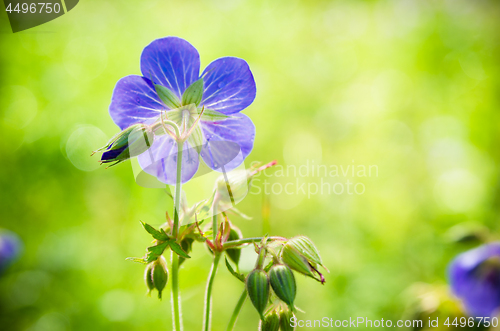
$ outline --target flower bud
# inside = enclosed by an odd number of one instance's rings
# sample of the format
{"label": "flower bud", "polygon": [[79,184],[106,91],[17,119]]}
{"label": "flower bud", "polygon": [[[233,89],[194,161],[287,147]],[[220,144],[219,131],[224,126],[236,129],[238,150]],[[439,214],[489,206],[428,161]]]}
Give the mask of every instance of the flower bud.
{"label": "flower bud", "polygon": [[149,293],[154,289],[158,290],[158,298],[161,299],[162,297],[162,292],[166,285],[168,280],[168,271],[166,261],[164,257],[160,256],[156,261],[152,262],[146,267],[145,274],[145,282],[148,289]]}
{"label": "flower bud", "polygon": [[323,284],[325,280],[323,276],[315,267],[309,260],[290,243],[286,243],[281,252],[281,257],[283,262],[292,269],[298,272],[315,279],[319,281]]}
{"label": "flower bud", "polygon": [[261,320],[260,325],[260,330],[263,331],[278,331],[280,327],[280,318],[276,310],[271,311],[265,315],[264,320]]}
{"label": "flower bud", "polygon": [[23,246],[21,241],[18,236],[14,233],[3,229],[0,233],[0,272],[2,272],[18,258],[21,253]]}
{"label": "flower bud", "polygon": [[270,290],[269,278],[265,271],[261,269],[256,269],[248,274],[246,281],[246,285],[247,291],[252,303],[258,312],[262,320],[264,320],[263,312],[264,312],[267,306],[269,300]]}
{"label": "flower bud", "polygon": [[317,264],[322,266],[322,261],[319,252],[313,243],[310,239],[304,236],[297,236],[291,239],[287,242],[298,250],[301,254],[305,256],[308,261],[309,261],[315,268]]}
{"label": "flower bud", "polygon": [[280,264],[278,265],[273,265],[269,271],[269,275],[270,283],[276,295],[284,302],[293,310],[296,293],[296,284],[294,276],[292,271],[289,267],[285,265]]}
{"label": "flower bud", "polygon": [[130,126],[113,137],[106,145],[97,151],[105,150],[101,157],[101,163],[107,163],[116,162],[115,164],[122,162],[132,157],[138,156],[150,148],[154,140],[154,135],[152,129],[147,125],[140,123]]}
{"label": "flower bud", "polygon": [[[231,248],[233,249],[228,249],[227,248],[226,253],[230,260],[232,260],[237,266],[238,264],[240,259],[241,253],[241,249],[237,248]],[[243,236],[239,228],[231,224],[230,227],[230,233],[228,239],[229,241],[236,240],[243,238]]]}
{"label": "flower bud", "polygon": [[281,331],[292,331],[295,329],[292,325],[291,319],[295,316],[294,315],[292,311],[286,308],[283,308],[280,312],[280,323]]}

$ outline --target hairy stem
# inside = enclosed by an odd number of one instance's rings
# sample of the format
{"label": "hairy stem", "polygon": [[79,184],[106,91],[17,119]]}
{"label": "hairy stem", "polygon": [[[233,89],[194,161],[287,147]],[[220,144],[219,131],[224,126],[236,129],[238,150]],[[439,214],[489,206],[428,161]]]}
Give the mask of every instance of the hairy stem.
{"label": "hairy stem", "polygon": [[[182,331],[180,296],[178,280],[179,266],[179,257],[174,251],[172,254],[172,309],[174,330],[178,331]],[[177,159],[177,167],[176,180],[174,204],[174,222],[172,232],[173,237],[177,240],[179,229],[179,220],[180,200],[180,196],[182,183],[181,179],[182,165],[182,161],[183,143],[179,141],[177,143],[178,148]]]}
{"label": "hairy stem", "polygon": [[203,331],[209,331],[211,328],[211,297],[213,285],[218,266],[222,254],[218,252],[214,252],[214,257],[213,262],[207,283],[206,293],[205,298],[205,307],[204,318]]}
{"label": "hairy stem", "polygon": [[176,331],[182,331],[181,311],[180,300],[180,296],[178,282],[179,256],[174,252],[172,252],[172,309],[174,329]]}
{"label": "hairy stem", "polygon": [[226,331],[232,331],[235,325],[240,312],[243,305],[247,297],[247,293],[246,289],[244,289],[235,307],[232,315],[227,328]]}
{"label": "hairy stem", "polygon": [[[262,237],[254,237],[250,238],[244,238],[236,240],[231,241],[227,241],[227,242],[223,244],[223,250],[236,247],[240,245],[251,243],[259,242],[264,238]],[[268,240],[283,240],[281,241],[287,240],[287,238],[275,236],[271,237],[268,237]]]}

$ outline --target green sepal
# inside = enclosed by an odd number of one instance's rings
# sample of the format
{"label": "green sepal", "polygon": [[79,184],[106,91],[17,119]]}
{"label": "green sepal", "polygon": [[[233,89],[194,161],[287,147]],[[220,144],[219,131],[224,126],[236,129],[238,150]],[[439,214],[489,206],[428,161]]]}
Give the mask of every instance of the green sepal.
{"label": "green sepal", "polygon": [[236,272],[230,264],[227,258],[225,258],[225,260],[226,266],[230,273],[239,280],[245,283],[245,276],[242,274]]}
{"label": "green sepal", "polygon": [[200,153],[203,145],[203,136],[202,131],[199,125],[197,125],[191,133],[188,139],[188,141],[192,147],[196,149],[198,153]]}
{"label": "green sepal", "polygon": [[171,239],[172,240],[168,240],[165,244],[168,244],[172,250],[173,251],[176,253],[181,257],[186,258],[190,258],[190,257],[175,240]]}
{"label": "green sepal", "polygon": [[182,105],[181,104],[177,96],[169,89],[164,86],[156,84],[154,84],[155,89],[159,97],[163,102],[165,105],[171,109],[175,109],[180,107]]}
{"label": "green sepal", "polygon": [[148,263],[145,259],[145,258],[129,257],[127,257],[126,260],[138,263],[144,264],[148,264]]}
{"label": "green sepal", "polygon": [[148,224],[143,222],[141,222],[141,223],[146,231],[153,236],[153,238],[161,241],[165,241],[169,239],[168,235],[165,233],[163,229],[161,229],[161,231],[156,230],[155,228]]}
{"label": "green sepal", "polygon": [[202,113],[200,121],[211,122],[215,122],[224,120],[233,116],[227,115],[226,115],[217,111],[205,108],[203,111],[203,115]]}
{"label": "green sepal", "polygon": [[205,79],[201,78],[191,84],[185,91],[182,96],[182,105],[185,105],[194,104],[197,106],[199,105],[202,99],[204,86],[204,80]]}

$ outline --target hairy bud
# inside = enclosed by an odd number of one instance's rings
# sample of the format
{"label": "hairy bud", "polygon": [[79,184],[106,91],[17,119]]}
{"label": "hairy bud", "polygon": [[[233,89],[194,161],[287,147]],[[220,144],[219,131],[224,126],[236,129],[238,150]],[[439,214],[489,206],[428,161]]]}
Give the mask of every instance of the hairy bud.
{"label": "hairy bud", "polygon": [[293,310],[296,293],[296,284],[294,276],[292,270],[288,266],[280,264],[281,265],[273,265],[269,272],[270,283],[276,295],[284,302]]}
{"label": "hairy bud", "polygon": [[265,271],[261,269],[256,269],[248,274],[246,281],[246,285],[247,291],[252,303],[260,315],[262,320],[264,320],[264,316],[263,313],[267,306],[269,300],[270,290],[269,278]]}
{"label": "hairy bud", "polygon": [[260,330],[263,331],[278,331],[280,327],[280,318],[277,312],[273,308],[273,310],[266,314],[263,320],[261,320],[260,325]]}
{"label": "hairy bud", "polygon": [[150,148],[154,139],[154,135],[150,126],[139,123],[130,126],[116,135],[108,142],[106,146],[102,147],[98,151],[104,151],[101,157],[101,163],[108,163],[115,162],[114,165],[129,159],[129,158],[137,156],[141,154]]}
{"label": "hairy bud", "polygon": [[325,280],[322,274],[317,270],[313,261],[309,261],[306,256],[305,256],[290,243],[286,243],[281,252],[281,258],[284,263],[292,269],[298,272],[315,279],[319,281],[323,284]]}
{"label": "hairy bud", "polygon": [[292,331],[295,329],[292,325],[291,320],[294,316],[293,312],[287,308],[283,308],[280,312],[280,325],[281,331]]}
{"label": "hairy bud", "polygon": [[147,265],[145,272],[145,281],[149,294],[155,288],[158,292],[158,298],[161,299],[162,297],[162,292],[166,285],[168,280],[168,271],[166,262],[165,257],[161,256],[156,260]]}

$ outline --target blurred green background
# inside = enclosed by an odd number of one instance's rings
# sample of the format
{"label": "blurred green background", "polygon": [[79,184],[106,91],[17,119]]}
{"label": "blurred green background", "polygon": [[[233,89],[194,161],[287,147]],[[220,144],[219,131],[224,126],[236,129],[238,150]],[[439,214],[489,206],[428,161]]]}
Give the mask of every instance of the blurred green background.
{"label": "blurred green background", "polygon": [[[283,166],[309,163],[341,166],[376,165],[379,173],[370,177],[258,177],[255,185],[262,188],[264,178],[271,183],[344,183],[348,180],[365,185],[364,194],[269,194],[271,235],[307,235],[316,243],[330,271],[325,286],[300,276],[297,303],[304,311],[299,319],[366,317],[374,319],[399,319],[405,314],[408,288],[416,282],[444,283],[447,262],[464,248],[449,243],[446,235],[451,227],[462,222],[473,222],[498,232],[500,192],[499,164],[500,52],[500,2],[451,0],[357,1],[252,1],[248,0],[180,1],[82,1],[72,11],[49,23],[13,35],[5,12],[0,14],[0,75],[1,227],[17,232],[25,244],[23,257],[0,277],[0,328],[8,330],[171,330],[170,300],[145,297],[142,266],[125,260],[127,256],[141,256],[151,239],[139,224],[140,220],[159,226],[172,203],[163,190],[137,186],[129,162],[106,170],[88,155],[118,131],[107,113],[114,85],[123,75],[138,74],[141,50],[156,38],[172,35],[185,38],[200,51],[202,68],[218,57],[237,56],[249,61],[258,89],[256,101],[245,111],[258,127],[254,149],[246,162],[278,160]],[[181,270],[185,330],[201,329],[204,288],[210,265],[207,250],[198,245]],[[215,286],[213,330],[224,329],[243,286],[221,266]],[[246,236],[259,236],[269,229],[262,221],[262,204],[266,197],[262,194],[250,194],[238,207],[254,219],[231,218]],[[247,301],[238,322],[237,330],[256,330],[258,315]],[[242,268],[253,265],[252,248],[245,250]]]}

